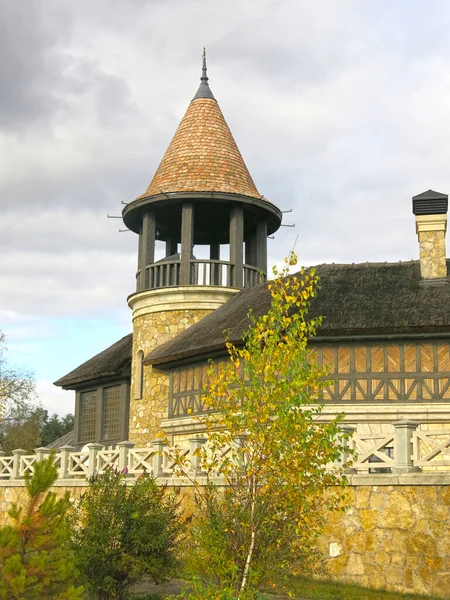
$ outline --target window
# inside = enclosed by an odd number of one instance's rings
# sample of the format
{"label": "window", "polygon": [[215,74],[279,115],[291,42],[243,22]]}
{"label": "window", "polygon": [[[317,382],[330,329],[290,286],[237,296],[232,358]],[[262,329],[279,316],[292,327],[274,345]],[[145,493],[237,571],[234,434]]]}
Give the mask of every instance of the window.
{"label": "window", "polygon": [[114,440],[120,438],[120,406],[121,386],[118,385],[103,388],[102,432],[102,438],[105,440]]}
{"label": "window", "polygon": [[75,439],[77,444],[83,444],[94,442],[110,445],[128,439],[129,391],[129,380],[122,380],[98,385],[97,389],[79,390],[76,394],[75,421]]}
{"label": "window", "polygon": [[96,422],[97,400],[97,389],[80,393],[80,415],[79,438],[79,442],[91,442],[95,440],[96,432]]}

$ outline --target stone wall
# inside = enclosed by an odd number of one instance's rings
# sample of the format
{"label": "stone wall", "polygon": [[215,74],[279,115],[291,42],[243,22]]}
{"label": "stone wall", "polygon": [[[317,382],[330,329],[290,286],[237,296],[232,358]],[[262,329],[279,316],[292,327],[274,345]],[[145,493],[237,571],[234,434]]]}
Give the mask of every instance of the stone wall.
{"label": "stone wall", "polygon": [[169,373],[162,371],[156,371],[150,366],[144,366],[144,384],[141,398],[136,398],[134,393],[137,369],[136,358],[140,350],[146,355],[157,346],[167,341],[211,312],[207,309],[193,310],[182,309],[159,312],[137,316],[133,322],[133,357],[130,402],[129,439],[140,447],[150,444],[160,430],[160,422],[167,417],[169,390]]}
{"label": "stone wall", "polygon": [[[410,475],[411,484],[353,485],[346,490],[346,497],[349,507],[347,511],[330,514],[325,531],[318,543],[318,548],[325,557],[323,561],[324,572],[331,578],[339,581],[355,583],[364,586],[402,592],[428,594],[443,598],[450,598],[450,531],[448,525],[450,513],[450,485],[419,485],[413,481],[423,482],[428,477],[424,474]],[[394,476],[379,476],[387,482]]]}
{"label": "stone wall", "polygon": [[[27,500],[27,494],[24,481],[21,481],[0,481],[0,527],[4,526],[9,520],[7,513],[13,502],[23,506]],[[71,481],[58,480],[55,485],[51,488],[60,498],[68,491],[71,499],[75,501],[79,499],[84,492],[88,488],[86,481]]]}
{"label": "stone wall", "polygon": [[445,230],[439,231],[419,231],[420,261],[421,276],[426,279],[443,278],[447,277],[445,240]]}
{"label": "stone wall", "polygon": [[[345,503],[348,507],[346,511],[330,513],[324,532],[318,541],[322,567],[318,576],[378,589],[431,595],[441,598],[450,598],[450,530],[448,526],[450,514],[450,484],[442,482],[449,480],[448,474],[419,474],[352,476],[345,492]],[[25,501],[26,493],[23,481],[0,481],[0,527],[7,522],[7,511],[11,503]],[[59,480],[53,489],[60,495],[68,491],[75,501],[86,489],[86,481]],[[192,486],[182,487],[185,508],[192,508]]]}

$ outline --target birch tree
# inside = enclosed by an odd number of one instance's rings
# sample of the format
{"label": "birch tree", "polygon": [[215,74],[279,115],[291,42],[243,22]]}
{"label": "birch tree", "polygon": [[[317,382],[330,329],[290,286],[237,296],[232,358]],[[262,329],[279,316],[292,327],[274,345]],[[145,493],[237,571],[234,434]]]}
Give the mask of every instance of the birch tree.
{"label": "birch tree", "polygon": [[318,291],[318,278],[313,269],[304,269],[292,276],[288,271],[297,261],[292,254],[280,272],[274,270],[275,279],[267,283],[272,302],[266,315],[255,317],[250,313],[251,324],[239,346],[227,341],[228,360],[210,366],[205,400],[212,412],[199,419],[206,430],[208,441],[198,453],[202,469],[207,473],[211,485],[197,489],[196,501],[198,509],[194,518],[189,556],[190,567],[207,582],[227,586],[239,600],[252,597],[252,591],[261,586],[271,585],[281,572],[306,569],[314,555],[314,545],[329,510],[338,508],[345,482],[339,462],[345,437],[340,428],[342,416],[331,420],[323,419],[322,391],[326,383],[326,373],[320,368],[308,343],[314,336],[321,322],[320,318],[307,319],[310,303]]}

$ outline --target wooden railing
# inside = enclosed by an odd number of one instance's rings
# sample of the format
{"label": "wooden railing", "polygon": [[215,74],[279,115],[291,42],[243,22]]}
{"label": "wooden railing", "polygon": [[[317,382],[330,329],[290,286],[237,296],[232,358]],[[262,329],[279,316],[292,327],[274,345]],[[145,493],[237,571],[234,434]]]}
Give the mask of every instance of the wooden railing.
{"label": "wooden railing", "polygon": [[[450,475],[450,430],[431,430],[419,429],[419,423],[404,420],[393,423],[394,430],[393,434],[358,434],[349,426],[342,427],[351,434],[340,462],[346,468],[347,472],[357,474],[410,473],[425,471],[446,471]],[[112,448],[104,448],[101,444],[93,443],[87,445],[87,451],[76,451],[72,446],[64,446],[54,456],[60,479],[87,479],[110,468],[115,468],[133,477],[148,473],[169,483],[174,477],[174,467],[169,458],[173,454],[172,450],[160,440],[155,440],[151,447],[138,448],[131,442],[125,441]],[[33,455],[19,449],[14,451],[10,457],[0,451],[0,481],[23,480],[27,473],[32,473],[36,462],[44,459],[51,451],[47,448],[38,448]],[[187,439],[188,447],[179,450],[194,475],[201,475],[198,450],[208,441],[204,438]]]}
{"label": "wooden railing", "polygon": [[[206,259],[192,259],[191,261],[189,285],[204,286],[242,287],[237,282],[237,274],[235,266],[229,261]],[[162,261],[152,264],[137,272],[137,291],[177,286],[181,285],[181,260]],[[248,288],[265,281],[265,275],[254,266],[246,264],[242,266],[243,272],[243,287]]]}

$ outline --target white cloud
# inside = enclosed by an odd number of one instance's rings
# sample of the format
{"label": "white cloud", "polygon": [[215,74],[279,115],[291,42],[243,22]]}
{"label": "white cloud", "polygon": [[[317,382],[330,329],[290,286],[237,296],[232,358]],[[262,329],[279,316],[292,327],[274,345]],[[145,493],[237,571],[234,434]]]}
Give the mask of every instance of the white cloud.
{"label": "white cloud", "polygon": [[69,413],[73,414],[74,408],[75,392],[63,390],[53,385],[52,382],[45,380],[41,380],[36,382],[36,388],[38,400],[49,413],[49,415],[56,413],[60,416],[64,416]]}
{"label": "white cloud", "polygon": [[284,228],[269,245],[269,262],[276,263],[290,250],[298,234],[297,250],[302,263],[410,259],[418,254],[410,203],[412,195],[431,187],[443,192],[450,191],[450,122],[447,116],[450,103],[450,37],[450,6],[440,3],[351,0],[259,0],[215,2],[208,0],[133,0],[100,0],[94,2],[61,0],[30,0],[29,11],[17,11],[16,4],[0,0],[3,9],[3,50],[0,59],[0,76],[7,93],[0,98],[0,202],[2,214],[0,225],[0,328],[14,332],[24,353],[28,344],[30,358],[36,354],[36,343],[48,348],[52,337],[66,335],[49,321],[63,317],[116,319],[121,325],[129,316],[125,297],[134,290],[137,241],[133,233],[117,233],[120,221],[106,220],[106,213],[120,214],[121,201],[130,201],[146,188],[197,85],[200,71],[198,23],[205,22],[211,85],[259,190],[283,209],[293,208],[285,223],[296,223],[295,230]]}

